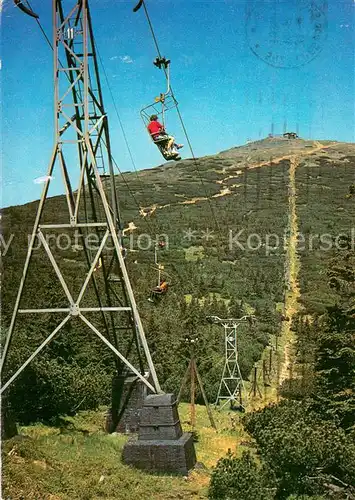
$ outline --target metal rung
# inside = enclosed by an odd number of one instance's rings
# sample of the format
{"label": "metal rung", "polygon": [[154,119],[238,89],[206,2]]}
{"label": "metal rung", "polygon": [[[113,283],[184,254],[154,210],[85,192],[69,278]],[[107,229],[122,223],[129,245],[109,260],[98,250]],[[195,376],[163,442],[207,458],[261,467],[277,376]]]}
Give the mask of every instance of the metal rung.
{"label": "metal rung", "polygon": [[119,277],[115,276],[108,276],[108,281],[117,282],[121,282],[121,279]]}
{"label": "metal rung", "polygon": [[78,65],[78,67],[60,67],[59,66],[58,71],[62,72],[71,71],[76,71],[80,72],[81,70],[81,69]]}
{"label": "metal rung", "polygon": [[38,225],[39,229],[47,229],[74,228],[81,228],[90,227],[107,228],[107,223],[105,222],[95,222],[91,223],[76,223],[72,225],[73,224],[44,224]]}

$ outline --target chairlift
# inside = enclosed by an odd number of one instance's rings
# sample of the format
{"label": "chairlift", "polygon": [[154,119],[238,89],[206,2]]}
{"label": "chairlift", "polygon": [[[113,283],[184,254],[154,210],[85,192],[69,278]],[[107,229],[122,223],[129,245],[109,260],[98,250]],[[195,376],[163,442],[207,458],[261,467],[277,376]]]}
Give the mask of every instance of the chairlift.
{"label": "chairlift", "polygon": [[[158,148],[165,159],[179,161],[181,157],[174,147],[174,145],[170,148],[168,147],[169,143],[175,139],[166,132],[166,113],[171,110],[176,109],[178,104],[172,92],[170,84],[170,61],[164,57],[157,57],[153,63],[158,69],[163,69],[167,79],[167,88],[165,92],[156,97],[153,103],[143,108],[140,112],[140,114],[146,129],[152,141]],[[149,133],[148,126],[151,121],[151,116],[156,116],[158,121],[163,127],[164,132],[160,133],[156,139]]]}
{"label": "chairlift", "polygon": [[166,244],[163,240],[156,243],[154,250],[154,260],[155,264],[153,268],[158,271],[157,285],[151,289],[150,298],[149,296],[148,301],[153,303],[167,293],[169,287],[169,283],[168,283],[166,278],[161,276],[163,276],[163,273],[166,277],[167,275],[164,271],[164,266],[158,263],[158,249],[165,248]]}
{"label": "chairlift", "polygon": [[166,294],[168,290],[169,285],[167,281],[164,279],[162,279],[158,286],[154,287],[151,291],[150,298],[149,296],[148,301],[153,303],[162,296]]}
{"label": "chairlift", "polygon": [[[14,0],[14,4],[23,12],[33,18],[38,19],[39,17],[30,7],[25,5],[22,0]],[[27,2],[26,2],[27,4],[29,3]]]}

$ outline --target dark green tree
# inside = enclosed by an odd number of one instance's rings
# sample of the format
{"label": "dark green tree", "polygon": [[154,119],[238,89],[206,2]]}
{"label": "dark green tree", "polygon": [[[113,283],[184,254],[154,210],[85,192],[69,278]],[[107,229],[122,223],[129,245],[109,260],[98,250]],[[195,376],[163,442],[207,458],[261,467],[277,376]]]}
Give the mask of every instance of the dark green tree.
{"label": "dark green tree", "polygon": [[229,449],[227,456],[219,460],[212,474],[209,490],[209,500],[270,500],[274,498],[274,490],[271,477],[262,467],[258,466],[255,460],[249,452],[243,452],[241,458],[237,458]]}
{"label": "dark green tree", "polygon": [[316,351],[316,361],[315,365],[316,375],[315,400],[314,407],[326,417],[334,418],[342,428],[349,430],[355,426],[355,319],[350,317],[341,307],[337,306],[328,311],[325,328],[319,335],[318,344]]}
{"label": "dark green tree", "polygon": [[292,494],[305,495],[324,494],[328,493],[328,484],[335,482],[347,484],[351,489],[355,484],[355,449],[354,444],[347,436],[344,431],[331,421],[325,421],[312,410],[309,403],[283,400],[279,405],[272,405],[245,417],[244,422],[247,430],[256,440],[261,457],[266,464],[275,474],[277,485],[277,498],[285,499]]}

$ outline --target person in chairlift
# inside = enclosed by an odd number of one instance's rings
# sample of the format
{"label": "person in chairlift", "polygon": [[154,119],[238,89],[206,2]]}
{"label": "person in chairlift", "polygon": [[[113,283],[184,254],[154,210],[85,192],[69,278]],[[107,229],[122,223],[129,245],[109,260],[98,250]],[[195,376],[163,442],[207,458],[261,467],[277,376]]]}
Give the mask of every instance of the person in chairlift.
{"label": "person in chairlift", "polygon": [[181,144],[176,144],[174,137],[169,135],[165,130],[164,126],[158,121],[157,115],[152,115],[150,118],[150,122],[147,128],[154,141],[155,142],[166,139],[167,140],[166,151],[175,156],[179,154],[176,150],[180,149],[184,146]]}

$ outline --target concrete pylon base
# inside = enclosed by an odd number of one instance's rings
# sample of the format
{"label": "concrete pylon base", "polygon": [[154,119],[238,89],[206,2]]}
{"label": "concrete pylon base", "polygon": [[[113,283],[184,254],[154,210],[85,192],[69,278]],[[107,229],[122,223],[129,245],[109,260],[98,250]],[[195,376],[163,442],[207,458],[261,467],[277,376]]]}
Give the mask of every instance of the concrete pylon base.
{"label": "concrete pylon base", "polygon": [[152,472],[162,472],[180,474],[186,475],[191,468],[193,468],[196,462],[196,457],[192,434],[188,433],[182,433],[181,426],[177,410],[176,400],[173,394],[162,394],[158,395],[150,395],[146,397],[142,411],[140,420],[138,438],[129,440],[124,447],[123,454],[123,462],[137,468]]}
{"label": "concrete pylon base", "polygon": [[184,433],[178,440],[146,441],[137,440],[128,442],[125,446],[123,452],[123,458],[124,462],[137,468],[151,472],[163,472],[187,475],[189,470],[193,468],[196,462],[196,458],[192,434]]}

